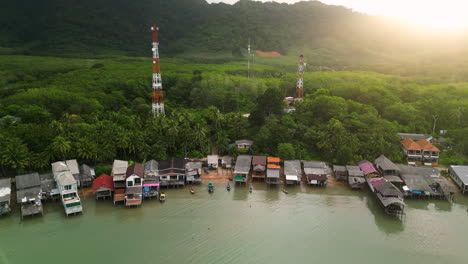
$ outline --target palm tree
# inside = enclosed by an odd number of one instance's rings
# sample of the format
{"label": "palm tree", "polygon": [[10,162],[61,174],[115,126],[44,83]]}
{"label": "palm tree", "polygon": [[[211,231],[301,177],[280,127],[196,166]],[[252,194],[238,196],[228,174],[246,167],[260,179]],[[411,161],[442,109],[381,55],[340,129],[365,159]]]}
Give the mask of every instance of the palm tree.
{"label": "palm tree", "polygon": [[56,136],[49,147],[52,154],[56,157],[63,159],[65,159],[67,153],[68,154],[71,150],[71,142],[69,141],[65,138],[61,136]]}

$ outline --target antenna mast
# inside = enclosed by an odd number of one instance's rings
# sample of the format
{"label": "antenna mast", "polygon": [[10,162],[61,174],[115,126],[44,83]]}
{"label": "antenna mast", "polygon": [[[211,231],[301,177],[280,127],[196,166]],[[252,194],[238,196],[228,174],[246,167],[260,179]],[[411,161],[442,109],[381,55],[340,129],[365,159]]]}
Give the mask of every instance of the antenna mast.
{"label": "antenna mast", "polygon": [[151,27],[152,35],[152,42],[153,62],[153,66],[152,89],[152,111],[153,115],[164,114],[164,103],[162,86],[162,82],[160,70],[159,50],[158,33],[159,28],[154,25]]}
{"label": "antenna mast", "polygon": [[303,99],[303,76],[306,63],[304,63],[304,57],[302,54],[299,56],[298,75],[298,76],[296,88],[296,96],[295,100],[298,101],[302,101]]}

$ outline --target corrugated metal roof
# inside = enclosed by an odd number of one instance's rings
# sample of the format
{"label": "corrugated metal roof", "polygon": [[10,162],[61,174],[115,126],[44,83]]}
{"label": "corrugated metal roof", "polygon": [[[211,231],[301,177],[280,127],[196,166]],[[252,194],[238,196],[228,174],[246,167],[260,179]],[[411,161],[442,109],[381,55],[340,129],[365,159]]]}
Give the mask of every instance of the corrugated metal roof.
{"label": "corrugated metal roof", "polygon": [[70,171],[73,175],[78,174],[80,173],[78,164],[76,159],[72,160],[67,160],[66,163],[67,166]]}
{"label": "corrugated metal roof", "polygon": [[399,171],[399,170],[398,166],[397,166],[384,155],[383,154],[377,158],[374,163],[375,163],[377,167],[379,167],[383,170],[387,171],[388,170]]}
{"label": "corrugated metal roof", "polygon": [[241,173],[248,174],[250,171],[252,156],[248,155],[241,155],[237,157],[234,173]]}
{"label": "corrugated metal roof", "polygon": [[18,190],[16,193],[17,201],[17,203],[21,203],[21,202],[25,197],[27,200],[36,199],[40,199],[41,195],[40,195],[42,191],[40,186],[38,187],[36,187]]}
{"label": "corrugated metal roof", "polygon": [[16,188],[17,190],[35,187],[40,187],[41,183],[40,178],[38,173],[36,171],[36,173],[21,175],[16,176]]}
{"label": "corrugated metal roof", "polygon": [[299,160],[288,160],[284,161],[284,174],[287,175],[296,175],[298,176],[302,174],[301,168],[301,164]]}
{"label": "corrugated metal roof", "polygon": [[333,171],[335,171],[346,172],[347,170],[345,166],[337,165],[333,165]]}
{"label": "corrugated metal roof", "polygon": [[267,157],[265,156],[253,156],[252,160],[252,164],[255,165],[266,165],[267,163]]}
{"label": "corrugated metal roof", "polygon": [[303,162],[304,168],[323,168],[323,169],[327,168],[327,166],[325,162],[319,161],[305,161]]}
{"label": "corrugated metal roof", "polygon": [[270,178],[279,178],[280,176],[280,171],[277,169],[267,169],[267,177]]}
{"label": "corrugated metal roof", "polygon": [[126,173],[128,166],[128,161],[118,160],[114,160],[112,170],[111,176],[117,175],[121,175],[126,174]]}
{"label": "corrugated metal roof", "polygon": [[364,174],[364,175],[375,174],[379,174],[378,170],[375,167],[370,161],[364,160],[362,162],[361,160],[358,164],[361,170]]}
{"label": "corrugated metal roof", "polygon": [[134,175],[135,175],[142,178],[144,175],[144,167],[139,163],[135,163],[133,164],[127,168],[126,174],[126,178],[127,177]]}
{"label": "corrugated metal roof", "polygon": [[246,140],[245,139],[241,140],[236,140],[235,143],[237,145],[241,144],[252,145],[253,143],[254,142],[250,140]]}
{"label": "corrugated metal roof", "polygon": [[325,169],[321,168],[304,168],[304,173],[307,175],[326,175],[327,173]]}
{"label": "corrugated metal roof", "polygon": [[452,166],[449,166],[456,174],[465,185],[468,185],[468,166],[454,165],[450,165]]}
{"label": "corrugated metal roof", "polygon": [[64,161],[59,161],[55,162],[51,164],[53,172],[57,173],[63,171],[65,171],[69,170],[68,167]]}
{"label": "corrugated metal roof", "polygon": [[62,171],[57,174],[56,179],[57,184],[61,186],[77,184],[77,183],[70,171]]}
{"label": "corrugated metal roof", "polygon": [[364,177],[364,173],[361,171],[359,166],[351,165],[347,165],[346,168],[348,171],[348,175],[351,177]]}
{"label": "corrugated metal roof", "polygon": [[219,157],[217,156],[219,155],[209,155],[207,156],[208,164],[218,164]]}

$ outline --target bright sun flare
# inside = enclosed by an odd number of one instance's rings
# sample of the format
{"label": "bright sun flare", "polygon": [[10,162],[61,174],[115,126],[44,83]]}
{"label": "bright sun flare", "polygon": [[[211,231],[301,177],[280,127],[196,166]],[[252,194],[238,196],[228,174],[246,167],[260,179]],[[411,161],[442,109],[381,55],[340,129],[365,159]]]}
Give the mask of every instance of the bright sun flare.
{"label": "bright sun flare", "polygon": [[[389,16],[399,18],[412,23],[433,28],[442,29],[464,29],[468,30],[468,0],[317,0],[327,4],[342,5],[357,11],[371,14]],[[239,0],[208,0],[208,2],[223,2],[233,4]],[[279,2],[292,3],[305,0],[273,0]],[[257,0],[256,1],[268,2],[272,0]]]}

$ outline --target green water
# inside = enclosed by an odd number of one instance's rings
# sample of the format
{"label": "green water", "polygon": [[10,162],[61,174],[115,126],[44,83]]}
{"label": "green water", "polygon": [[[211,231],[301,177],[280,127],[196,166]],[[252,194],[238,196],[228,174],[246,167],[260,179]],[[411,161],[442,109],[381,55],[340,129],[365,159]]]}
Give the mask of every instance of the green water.
{"label": "green water", "polygon": [[52,202],[45,203],[44,216],[21,221],[18,214],[0,218],[0,264],[51,263],[133,263],[137,264],[156,263],[377,263],[467,263],[468,253],[468,198],[458,195],[454,204],[442,201],[407,201],[406,218],[402,221],[384,215],[382,210],[369,192],[357,192],[349,190],[346,186],[329,186],[323,189],[304,187],[290,188],[287,195],[281,192],[279,188],[269,188],[262,183],[254,184],[254,192],[249,194],[247,186],[237,186],[229,193],[218,183],[218,187],[212,195],[208,194],[205,186],[196,187],[197,194],[191,195],[187,188],[166,190],[167,200],[164,204],[157,201],[145,201],[141,208],[128,209],[113,206],[111,201],[95,201],[93,197],[83,199],[84,211],[82,215],[66,218],[60,204]]}

